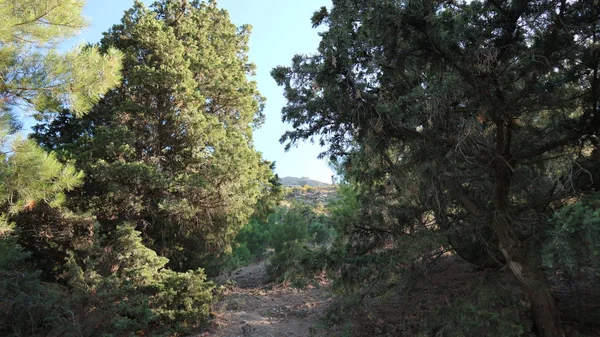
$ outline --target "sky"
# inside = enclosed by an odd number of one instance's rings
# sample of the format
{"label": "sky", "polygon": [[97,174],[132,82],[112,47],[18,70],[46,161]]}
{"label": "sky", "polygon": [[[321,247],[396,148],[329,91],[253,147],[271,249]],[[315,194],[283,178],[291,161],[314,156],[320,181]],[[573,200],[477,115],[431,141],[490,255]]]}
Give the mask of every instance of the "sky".
{"label": "sky", "polygon": [[[262,95],[267,98],[265,110],[266,123],[254,133],[255,146],[265,159],[276,162],[276,172],[280,176],[307,177],[324,182],[331,182],[332,173],[325,160],[317,159],[318,154],[324,150],[317,145],[305,141],[285,152],[284,145],[279,143],[280,136],[292,126],[281,121],[281,108],[286,104],[282,88],[278,87],[270,75],[271,69],[279,65],[290,65],[292,57],[296,54],[310,54],[316,52],[320,38],[317,30],[312,28],[310,17],[322,6],[330,7],[330,0],[219,0],[218,5],[228,11],[232,22],[237,25],[249,24],[253,26],[250,41],[249,59],[257,65],[255,80]],[[71,45],[86,42],[95,43],[101,39],[102,33],[114,24],[119,23],[124,11],[132,6],[134,0],[88,0],[83,12],[90,22],[90,26],[79,36],[67,43]],[[151,4],[153,0],[143,0],[147,5]]]}

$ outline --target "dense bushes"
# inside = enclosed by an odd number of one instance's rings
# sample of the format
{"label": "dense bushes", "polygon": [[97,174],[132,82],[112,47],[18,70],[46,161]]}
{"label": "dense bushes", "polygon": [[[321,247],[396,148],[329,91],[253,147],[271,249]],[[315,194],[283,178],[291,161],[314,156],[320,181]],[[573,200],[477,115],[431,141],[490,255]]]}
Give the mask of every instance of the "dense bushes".
{"label": "dense bushes", "polygon": [[[85,1],[0,1],[0,134],[0,277],[0,335],[23,336],[163,336],[185,333],[208,318],[214,285],[206,280],[203,258],[225,251],[236,233],[252,214],[268,213],[279,194],[272,166],[254,148],[251,132],[263,122],[263,98],[250,78],[254,68],[247,58],[249,31],[246,26],[236,27],[214,1],[158,1],[148,7],[137,1],[120,22],[108,30],[96,48],[90,45],[62,55],[56,46],[85,26],[82,12]],[[29,140],[14,136],[20,125],[11,113],[13,107],[32,112],[39,123]]]}
{"label": "dense bushes", "polygon": [[40,278],[40,271],[35,270],[29,262],[30,254],[17,244],[15,239],[3,237],[0,241],[0,334],[7,336],[42,336],[45,331],[61,327],[69,318],[68,302],[64,297],[66,293],[59,285],[42,282]]}
{"label": "dense bushes", "polygon": [[127,224],[118,227],[111,238],[96,238],[95,244],[84,254],[72,255],[67,263],[68,273],[63,276],[64,287],[56,283],[41,282],[40,274],[29,262],[29,255],[11,238],[3,238],[0,242],[0,331],[3,335],[28,336],[127,336],[142,332],[148,335],[168,335],[185,332],[203,322],[208,316],[212,298],[213,283],[207,281],[202,269],[180,273],[163,268],[168,261],[143,245],[139,233]]}
{"label": "dense bushes", "polygon": [[116,336],[137,331],[145,330],[151,327],[159,327],[168,332],[184,332],[204,321],[208,317],[212,296],[213,283],[206,281],[206,277],[201,269],[184,273],[175,272],[164,268],[168,260],[143,245],[139,232],[129,225],[121,225],[115,232],[112,238],[103,240],[80,265],[71,259],[70,284],[78,294],[82,295],[86,307],[94,310],[83,310],[88,314],[82,316],[78,326],[82,335],[91,335],[100,330]]}
{"label": "dense bushes", "polygon": [[553,227],[549,232],[550,238],[544,248],[544,262],[549,267],[557,267],[571,273],[575,273],[583,268],[596,267],[600,267],[600,193],[596,193],[586,197],[579,201],[566,206],[558,210],[554,215],[551,220]]}
{"label": "dense bushes", "polygon": [[335,236],[335,232],[329,224],[325,215],[314,213],[312,206],[299,203],[288,209],[281,209],[272,216],[272,233],[270,245],[274,250],[274,254],[270,260],[267,271],[274,279],[294,281],[298,285],[302,285],[309,281],[306,277],[310,276],[324,267],[320,258],[324,248]]}
{"label": "dense bushes", "polygon": [[496,289],[487,285],[481,285],[463,298],[455,300],[448,306],[435,309],[431,316],[423,318],[423,336],[433,335],[447,337],[463,337],[478,336],[501,337],[522,337],[526,331],[523,321],[522,312],[527,309],[520,304],[519,290],[515,286]]}
{"label": "dense bushes", "polygon": [[[335,325],[351,337],[354,333],[403,335],[410,336],[521,336],[525,332],[524,321],[526,307],[522,306],[519,289],[512,281],[485,279],[457,270],[449,271],[454,275],[446,275],[445,266],[433,270],[443,259],[438,260],[446,250],[447,240],[443,232],[428,231],[416,226],[411,233],[398,233],[394,236],[369,222],[370,217],[381,215],[368,210],[367,204],[376,209],[374,201],[361,199],[359,185],[341,184],[338,189],[337,198],[326,205],[326,215],[315,214],[310,206],[300,205],[287,209],[280,209],[270,218],[272,237],[270,244],[275,252],[270,261],[269,270],[272,276],[280,280],[291,281],[292,285],[302,286],[313,280],[316,274],[325,271],[330,279],[335,300],[325,318],[326,325]],[[395,315],[414,317],[415,321],[398,322],[392,327],[378,327],[376,322],[381,322],[376,307],[393,310]],[[427,291],[429,284],[423,281],[428,273],[436,273],[431,278],[452,278],[461,273],[465,280],[451,281],[446,280],[446,284],[456,283],[452,290],[433,287]],[[375,326],[371,331],[364,321],[366,317],[371,317]],[[486,283],[504,283],[501,291]],[[380,309],[383,316],[387,309]],[[455,292],[456,298],[449,300]]]}
{"label": "dense bushes", "polygon": [[319,212],[320,205],[311,205],[299,202],[293,202],[279,207],[263,221],[254,218],[251,222],[241,229],[233,243],[231,253],[221,256],[221,271],[229,271],[241,267],[270,256],[268,263],[268,271],[271,277],[278,280],[292,280],[299,285],[305,282],[299,282],[304,277],[309,277],[325,266],[322,260],[324,248],[329,245],[336,236],[336,232],[325,214]]}
{"label": "dense bushes", "polygon": [[[272,238],[269,244],[275,250],[269,270],[274,277],[300,285],[310,282],[316,273],[326,270],[332,284],[335,300],[326,317],[328,323],[339,327],[350,335],[360,329],[365,330],[364,316],[374,315],[373,321],[378,321],[376,308],[394,307],[394,314],[415,317],[415,321],[399,322],[392,328],[376,328],[368,333],[386,332],[401,335],[428,336],[523,336],[532,332],[531,304],[524,296],[517,283],[505,272],[496,275],[493,270],[478,269],[461,260],[449,247],[447,232],[430,222],[415,225],[410,232],[392,232],[387,228],[373,226],[379,222],[369,220],[381,215],[376,200],[363,198],[360,193],[361,186],[341,184],[338,189],[337,198],[326,206],[326,216],[318,215],[309,207],[302,205],[287,209],[281,209],[270,218]],[[548,267],[559,268],[574,274],[584,269],[597,268],[599,245],[598,225],[599,213],[598,194],[592,194],[556,210],[548,220],[553,226],[548,235],[543,256]],[[434,280],[438,284],[445,284],[448,288],[439,288],[426,279]],[[321,233],[328,233],[325,240],[315,240]],[[381,309],[381,316],[386,314],[386,309]]]}
{"label": "dense bushes", "polygon": [[231,252],[223,255],[218,263],[220,263],[222,271],[228,271],[248,265],[263,258],[266,252],[270,241],[271,231],[269,216],[262,222],[254,216],[237,234],[233,244]]}

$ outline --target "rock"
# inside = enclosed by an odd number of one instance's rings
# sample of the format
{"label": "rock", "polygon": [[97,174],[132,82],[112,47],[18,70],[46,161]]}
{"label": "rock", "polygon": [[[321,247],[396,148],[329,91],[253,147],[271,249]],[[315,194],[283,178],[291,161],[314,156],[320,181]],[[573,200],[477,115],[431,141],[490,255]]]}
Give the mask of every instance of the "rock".
{"label": "rock", "polygon": [[226,309],[232,311],[239,310],[241,306],[241,304],[239,300],[235,299],[230,299],[227,304],[226,307]]}
{"label": "rock", "polygon": [[293,315],[299,317],[307,317],[308,315],[308,310],[304,309],[300,309],[292,312]]}
{"label": "rock", "polygon": [[255,328],[248,324],[247,324],[243,326],[242,327],[242,332],[244,336],[249,336]]}

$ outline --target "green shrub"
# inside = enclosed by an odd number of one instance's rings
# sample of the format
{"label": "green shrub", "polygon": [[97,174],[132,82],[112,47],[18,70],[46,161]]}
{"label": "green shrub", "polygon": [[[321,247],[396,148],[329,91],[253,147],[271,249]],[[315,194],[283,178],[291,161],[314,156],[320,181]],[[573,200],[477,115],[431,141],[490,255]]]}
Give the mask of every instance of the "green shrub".
{"label": "green shrub", "polygon": [[322,219],[317,219],[313,222],[310,222],[308,226],[308,242],[313,243],[317,245],[325,245],[329,243],[334,239],[336,235],[336,231],[330,226]]}
{"label": "green shrub", "polygon": [[246,242],[242,242],[238,243],[235,243],[230,254],[225,255],[221,270],[224,271],[229,271],[237,269],[248,265],[255,261],[257,257],[253,255],[250,251]]}
{"label": "green shrub", "polygon": [[104,240],[90,256],[81,263],[77,263],[75,257],[70,260],[70,284],[74,289],[74,295],[77,299],[78,307],[74,331],[76,336],[119,336],[130,335],[143,331],[157,335],[187,332],[193,327],[205,321],[208,316],[214,285],[206,280],[203,270],[189,271],[185,273],[175,272],[164,268],[168,260],[143,245],[140,235],[132,226],[124,225],[118,227],[111,240]]}
{"label": "green shrub", "polygon": [[432,315],[427,315],[422,332],[424,336],[457,337],[486,336],[493,337],[522,337],[525,331],[520,313],[526,310],[520,303],[518,288],[514,287],[506,289],[488,286],[483,286],[474,290],[466,297],[456,300],[448,306],[436,309]]}
{"label": "green shrub", "polygon": [[212,293],[214,286],[211,282],[207,282],[204,272],[200,269],[183,273],[164,269],[160,271],[159,279],[156,284],[157,288],[156,291],[150,299],[150,308],[157,317],[160,324],[171,326],[174,331],[179,332],[188,332],[193,328],[198,325],[205,322],[209,315],[210,311],[210,306],[213,300]]}
{"label": "green shrub", "polygon": [[246,266],[263,258],[269,245],[269,241],[271,228],[268,216],[267,221],[261,221],[254,218],[239,231],[233,241],[231,252],[222,255],[218,260],[212,261],[220,266],[218,269],[222,272],[227,272],[242,267]]}
{"label": "green shrub", "polygon": [[309,251],[330,243],[335,236],[335,230],[329,225],[326,216],[315,213],[311,206],[300,203],[295,203],[288,207],[279,207],[263,221],[254,218],[239,231],[233,243],[231,252],[222,256],[219,263],[222,271],[230,271],[250,264],[264,258],[269,248],[274,249],[274,255],[270,261],[269,271],[273,277],[280,278],[285,274],[291,276],[292,272],[285,272],[286,268],[297,265],[299,261],[305,259],[305,254],[315,255]]}
{"label": "green shrub", "polygon": [[[261,259],[268,246],[270,233],[271,228],[269,218],[265,221],[260,221],[254,218],[238,232],[235,241],[236,242],[244,246],[239,252],[242,255],[247,253],[254,259]],[[243,251],[247,249],[247,252]]]}
{"label": "green shrub", "polygon": [[43,336],[45,332],[64,326],[71,314],[67,307],[67,302],[65,298],[66,292],[56,284],[45,283],[40,280],[40,272],[34,269],[29,263],[30,254],[17,244],[13,238],[0,238],[0,336]]}
{"label": "green shrub", "polygon": [[149,336],[162,336],[186,333],[208,318],[212,297],[213,284],[207,281],[202,269],[184,273],[176,272],[163,268],[168,260],[143,245],[139,234],[132,226],[124,225],[118,227],[110,239],[97,239],[91,250],[80,255],[89,255],[80,260],[74,253],[67,263],[68,275],[64,277],[68,282],[69,288],[55,283],[42,282],[39,271],[29,264],[30,254],[17,244],[14,237],[0,238],[0,336],[66,336],[70,337],[103,336],[132,336],[139,333]]}
{"label": "green shrub", "polygon": [[600,192],[581,200],[573,204],[565,206],[557,211],[551,220],[553,227],[549,232],[549,238],[544,247],[543,254],[544,264],[549,267],[556,267],[563,268],[566,272],[574,273],[584,267],[600,267]]}
{"label": "green shrub", "polygon": [[335,236],[335,232],[328,224],[325,216],[314,213],[313,209],[308,205],[298,203],[289,208],[282,208],[271,217],[272,227],[269,244],[274,250],[274,254],[270,259],[267,271],[274,279],[292,281],[293,285],[300,286],[306,285],[316,273],[322,271],[326,264],[327,255],[326,250],[327,246]]}

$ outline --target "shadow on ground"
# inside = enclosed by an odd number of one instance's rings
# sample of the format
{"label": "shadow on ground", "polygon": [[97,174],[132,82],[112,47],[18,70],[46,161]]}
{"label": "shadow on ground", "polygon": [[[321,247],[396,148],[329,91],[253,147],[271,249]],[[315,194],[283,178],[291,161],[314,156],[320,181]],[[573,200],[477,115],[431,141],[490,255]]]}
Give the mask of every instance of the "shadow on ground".
{"label": "shadow on ground", "polygon": [[214,318],[211,331],[196,336],[233,337],[243,336],[256,337],[305,336],[324,336],[317,328],[331,300],[331,296],[326,285],[300,290],[281,285],[275,286],[269,283],[264,262],[238,269],[226,277],[221,277],[218,282],[233,285],[227,285],[222,299],[214,308]]}

